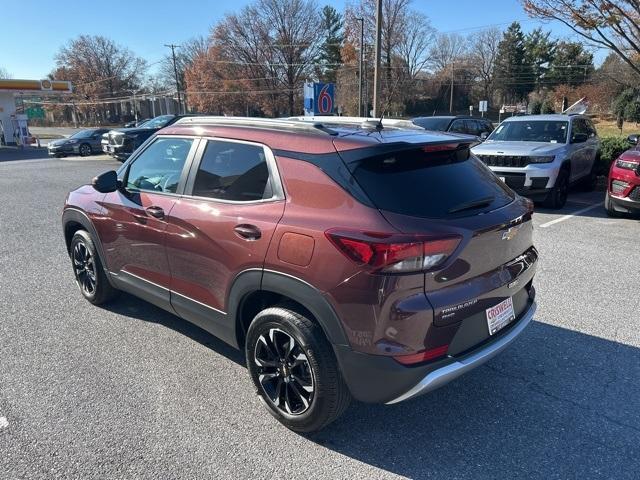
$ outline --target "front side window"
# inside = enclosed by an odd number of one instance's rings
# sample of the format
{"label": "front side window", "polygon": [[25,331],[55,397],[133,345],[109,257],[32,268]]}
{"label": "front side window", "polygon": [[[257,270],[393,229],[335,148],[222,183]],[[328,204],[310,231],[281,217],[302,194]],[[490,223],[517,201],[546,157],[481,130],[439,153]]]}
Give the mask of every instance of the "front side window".
{"label": "front side window", "polygon": [[264,147],[240,143],[220,141],[208,141],[194,181],[193,195],[197,196],[230,201],[254,201],[270,198],[272,194],[269,178],[269,172],[266,160]]}
{"label": "front side window", "polygon": [[190,150],[193,143],[193,139],[159,137],[150,145],[134,160],[129,169],[127,177],[127,189],[167,193],[176,193],[183,169]]}

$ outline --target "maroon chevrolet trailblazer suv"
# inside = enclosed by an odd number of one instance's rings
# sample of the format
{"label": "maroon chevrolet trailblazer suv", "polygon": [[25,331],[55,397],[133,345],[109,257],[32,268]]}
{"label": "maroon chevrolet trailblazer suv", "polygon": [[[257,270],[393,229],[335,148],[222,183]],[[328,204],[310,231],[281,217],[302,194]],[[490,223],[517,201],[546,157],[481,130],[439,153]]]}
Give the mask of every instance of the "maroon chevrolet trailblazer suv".
{"label": "maroon chevrolet trailblazer suv", "polygon": [[433,390],[488,360],[512,342],[531,321],[536,308],[533,281],[538,255],[532,243],[532,203],[514,193],[470,152],[468,140],[410,127],[410,123],[329,119],[318,121],[199,117],[182,119],[151,137],[116,171],[106,172],[68,195],[62,218],[65,239],[80,292],[95,305],[112,300],[118,291],[126,291],[186,319],[245,352],[248,371],[260,399],[278,420],[295,431],[308,432],[320,429],[338,417],[352,400],[394,404]]}

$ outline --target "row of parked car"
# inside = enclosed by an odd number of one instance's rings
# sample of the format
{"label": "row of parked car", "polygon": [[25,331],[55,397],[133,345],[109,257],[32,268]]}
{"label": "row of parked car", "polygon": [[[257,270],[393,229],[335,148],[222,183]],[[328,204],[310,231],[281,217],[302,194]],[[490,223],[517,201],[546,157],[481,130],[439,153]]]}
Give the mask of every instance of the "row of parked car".
{"label": "row of parked car", "polygon": [[[476,144],[471,151],[513,190],[549,208],[562,208],[565,204],[571,187],[577,185],[586,190],[594,189],[597,182],[597,171],[600,153],[600,143],[596,129],[589,117],[585,115],[552,115],[517,116],[506,119],[496,129],[489,119],[464,116],[444,116],[420,117],[412,119],[413,124],[426,130],[444,132],[460,138],[473,137]],[[140,122],[134,127],[115,129],[96,129],[82,130],[69,138],[49,143],[49,154],[58,156],[72,154],[85,156],[102,151],[121,161],[126,160],[142,144],[157,131],[191,115],[163,115]],[[640,162],[637,135],[628,137],[632,148],[612,164],[610,172],[605,207],[611,216],[640,209],[640,186],[638,175]]]}

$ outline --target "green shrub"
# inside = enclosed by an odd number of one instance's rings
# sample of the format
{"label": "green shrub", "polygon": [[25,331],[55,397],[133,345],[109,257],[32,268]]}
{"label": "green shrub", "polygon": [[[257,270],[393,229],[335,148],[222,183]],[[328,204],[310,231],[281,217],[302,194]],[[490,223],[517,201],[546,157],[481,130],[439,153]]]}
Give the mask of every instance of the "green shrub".
{"label": "green shrub", "polygon": [[630,148],[630,145],[626,138],[617,136],[602,137],[600,161],[598,170],[598,174],[605,175],[608,173],[611,163],[622,153]]}

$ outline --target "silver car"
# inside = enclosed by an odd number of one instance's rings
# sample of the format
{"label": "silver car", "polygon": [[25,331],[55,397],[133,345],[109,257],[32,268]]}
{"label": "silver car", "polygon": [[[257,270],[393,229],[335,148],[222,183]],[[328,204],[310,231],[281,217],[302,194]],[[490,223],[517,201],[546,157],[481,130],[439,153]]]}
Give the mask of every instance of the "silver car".
{"label": "silver car", "polygon": [[553,114],[512,117],[503,121],[483,143],[473,148],[472,152],[509,186],[522,195],[541,202],[547,208],[562,208],[566,203],[569,186],[580,182],[586,189],[595,189],[598,158],[600,154],[600,141],[592,121],[586,115],[567,115]]}

